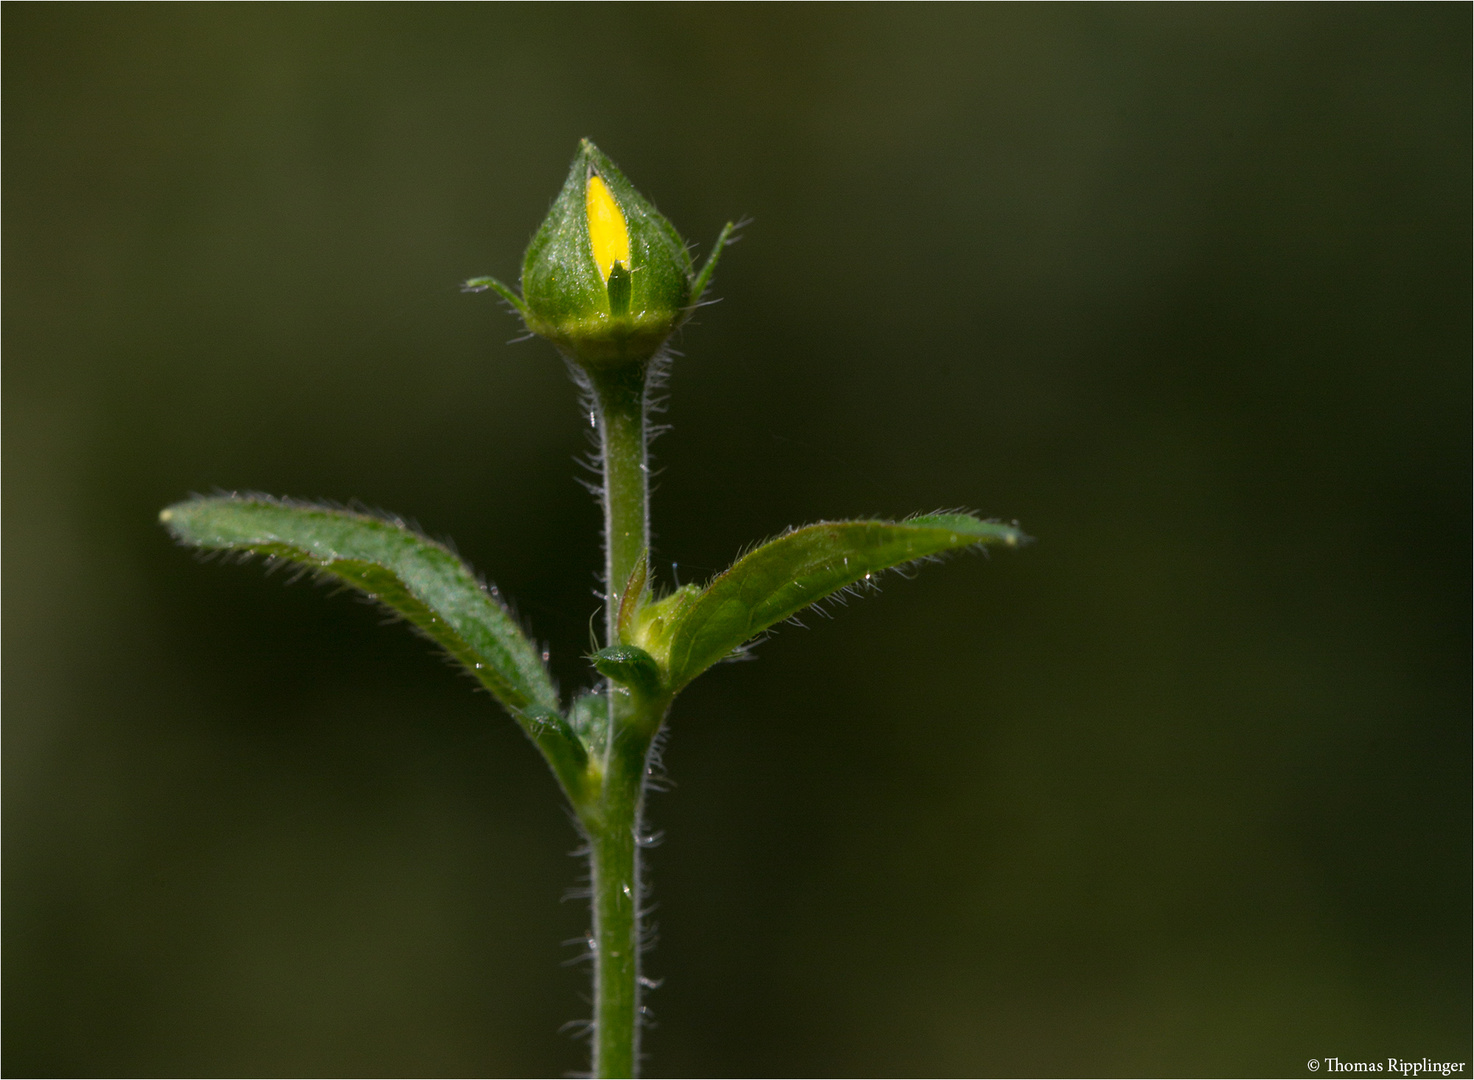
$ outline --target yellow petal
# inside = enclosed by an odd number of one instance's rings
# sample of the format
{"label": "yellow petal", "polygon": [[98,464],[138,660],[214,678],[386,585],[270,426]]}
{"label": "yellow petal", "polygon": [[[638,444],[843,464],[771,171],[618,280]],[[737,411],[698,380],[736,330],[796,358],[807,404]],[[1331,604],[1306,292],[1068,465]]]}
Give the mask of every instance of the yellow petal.
{"label": "yellow petal", "polygon": [[602,278],[607,282],[614,264],[618,261],[630,270],[629,238],[625,219],[618,205],[601,178],[596,175],[589,178],[586,193],[586,207],[589,233],[594,257]]}

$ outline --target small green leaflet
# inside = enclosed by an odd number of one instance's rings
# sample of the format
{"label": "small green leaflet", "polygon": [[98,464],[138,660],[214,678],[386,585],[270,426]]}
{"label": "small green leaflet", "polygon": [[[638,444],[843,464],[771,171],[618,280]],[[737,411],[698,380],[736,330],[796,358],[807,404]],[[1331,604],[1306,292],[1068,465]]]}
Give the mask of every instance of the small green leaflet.
{"label": "small green leaflet", "polygon": [[898,522],[874,521],[825,522],[794,529],[754,549],[717,577],[675,616],[665,634],[665,656],[670,690],[675,691],[767,629],[819,601],[884,570],[943,553],[991,543],[1016,547],[1029,540],[1018,527],[982,520],[966,514],[936,514]]}
{"label": "small green leaflet", "polygon": [[630,645],[618,645],[601,650],[591,655],[590,660],[599,672],[615,682],[647,697],[657,697],[662,688],[661,674],[657,661],[641,648]]}
{"label": "small green leaflet", "polygon": [[502,602],[485,587],[465,563],[446,547],[422,536],[400,523],[354,512],[268,498],[232,495],[188,500],[164,509],[159,519],[181,543],[209,550],[234,551],[288,561],[345,582],[402,616],[471,672],[514,716],[544,752],[565,783],[583,768],[583,749],[561,716],[556,693],[540,655]]}

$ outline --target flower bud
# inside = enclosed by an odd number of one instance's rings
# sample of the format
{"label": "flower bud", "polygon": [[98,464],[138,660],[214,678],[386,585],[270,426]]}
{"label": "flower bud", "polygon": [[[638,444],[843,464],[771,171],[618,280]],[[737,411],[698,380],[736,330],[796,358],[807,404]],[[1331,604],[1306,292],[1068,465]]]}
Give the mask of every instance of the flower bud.
{"label": "flower bud", "polygon": [[529,329],[551,340],[573,360],[588,368],[648,362],[691,312],[695,276],[686,245],[669,221],[644,199],[605,155],[584,139],[563,188],[526,251],[522,273],[523,313]]}

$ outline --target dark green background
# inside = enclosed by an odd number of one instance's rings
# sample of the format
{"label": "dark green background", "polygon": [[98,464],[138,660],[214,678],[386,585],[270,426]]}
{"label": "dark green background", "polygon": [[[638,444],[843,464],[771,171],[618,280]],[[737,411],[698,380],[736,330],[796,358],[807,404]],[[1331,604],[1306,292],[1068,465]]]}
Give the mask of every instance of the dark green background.
{"label": "dark green background", "polygon": [[1470,1059],[1470,6],[1178,7],[14,6],[4,19],[5,1069],[6,1075],[555,1074],[582,1066],[584,1050],[558,1025],[587,1013],[584,970],[559,966],[588,916],[559,895],[577,878],[574,832],[542,764],[511,723],[411,635],[350,598],[191,558],[155,525],[164,503],[220,488],[364,501],[412,516],[494,578],[545,640],[565,688],[584,683],[599,516],[571,478],[587,432],[561,364],[487,296],[461,296],[457,281],[484,272],[511,278],[581,136],[592,136],[693,241],[707,246],[728,215],[753,218],[676,363],[654,507],[660,562],[696,579],[790,522],[961,506],[1021,521],[1041,542],[1024,552],[956,560],[762,646],[759,663],[715,670],[679,701],[666,763],[678,786],[653,801],[659,933],[653,1075],[1306,1074],[1307,1057]]}

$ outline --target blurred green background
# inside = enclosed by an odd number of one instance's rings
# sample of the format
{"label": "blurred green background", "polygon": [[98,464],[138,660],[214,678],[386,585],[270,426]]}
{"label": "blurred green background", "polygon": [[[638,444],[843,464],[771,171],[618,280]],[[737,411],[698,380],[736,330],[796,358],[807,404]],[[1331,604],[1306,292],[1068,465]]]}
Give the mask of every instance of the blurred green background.
{"label": "blurred green background", "polygon": [[572,478],[586,435],[562,364],[490,298],[457,291],[475,273],[515,278],[523,248],[588,134],[703,248],[729,215],[754,219],[680,347],[654,505],[661,566],[698,579],[789,522],[964,506],[1019,521],[1041,541],[1027,551],[953,561],[762,646],[759,663],[718,669],[679,701],[666,763],[678,786],[653,800],[658,917],[651,1075],[1304,1074],[1307,1057],[1470,1059],[1470,7],[1462,6],[6,6],[4,50],[4,1070],[7,1075],[547,1075],[584,1067],[584,1048],[559,1025],[587,1014],[585,969],[561,966],[588,915],[559,895],[576,881],[575,835],[543,765],[512,724],[419,641],[360,603],[234,565],[204,565],[169,543],[154,515],[187,492],[240,489],[364,502],[412,516],[494,579],[544,640],[564,687],[584,685],[599,515]]}

